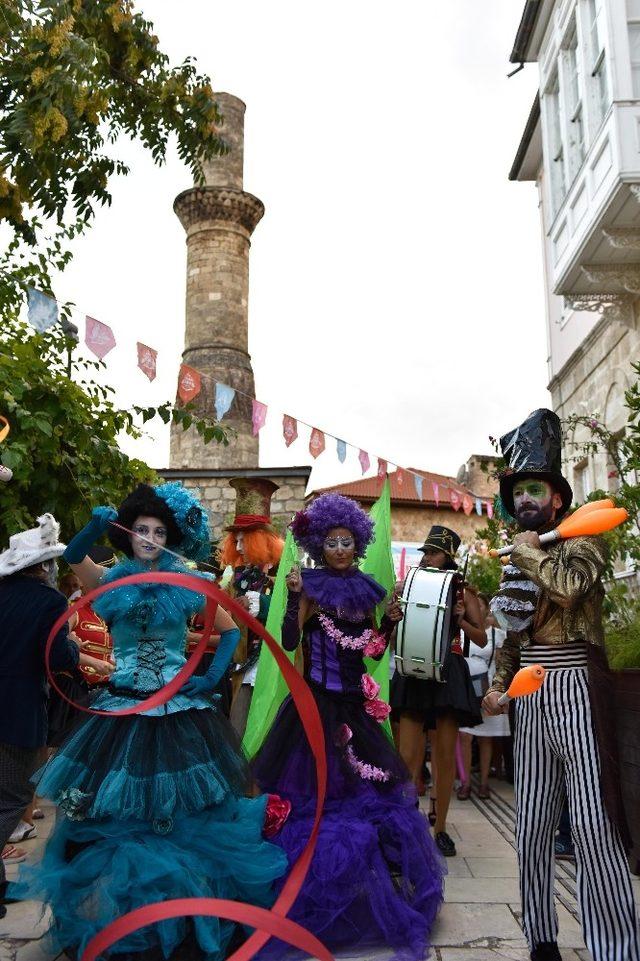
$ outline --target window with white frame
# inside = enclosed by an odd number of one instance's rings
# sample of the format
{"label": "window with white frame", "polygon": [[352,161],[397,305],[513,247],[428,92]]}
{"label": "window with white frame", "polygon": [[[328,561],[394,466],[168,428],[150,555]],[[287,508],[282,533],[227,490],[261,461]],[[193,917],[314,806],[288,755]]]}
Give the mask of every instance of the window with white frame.
{"label": "window with white frame", "polygon": [[567,148],[569,169],[572,180],[584,160],[585,152],[584,119],[583,113],[582,82],[578,45],[578,38],[575,19],[573,19],[569,28],[566,32],[561,54],[563,98],[567,131]]}
{"label": "window with white frame", "polygon": [[587,457],[575,465],[573,471],[573,482],[574,500],[580,504],[585,502],[593,489],[591,482],[589,462]]}
{"label": "window with white frame", "polygon": [[591,87],[591,113],[592,125],[594,134],[600,126],[609,106],[609,99],[605,45],[605,23],[604,0],[587,0],[586,66],[592,80]]}
{"label": "window with white frame", "polygon": [[633,90],[633,96],[640,99],[640,0],[627,0],[627,16],[630,54]]}
{"label": "window with white frame", "polygon": [[562,131],[562,123],[560,90],[557,70],[552,76],[545,92],[544,98],[548,132],[551,164],[550,169],[552,208],[555,216],[565,197],[567,187],[566,172],[566,161]]}

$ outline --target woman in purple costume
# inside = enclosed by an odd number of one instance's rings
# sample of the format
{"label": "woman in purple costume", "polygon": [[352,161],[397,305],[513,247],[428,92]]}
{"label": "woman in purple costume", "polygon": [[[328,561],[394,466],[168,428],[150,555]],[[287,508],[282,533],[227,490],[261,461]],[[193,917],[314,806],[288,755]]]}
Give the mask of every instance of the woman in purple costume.
{"label": "woman in purple costume", "polygon": [[[294,567],[286,579],[289,592],[282,637],[285,650],[294,650],[302,639],[306,677],[322,718],[327,751],[328,787],[317,845],[311,867],[289,917],[305,926],[331,948],[356,948],[386,944],[394,949],[397,961],[420,961],[427,955],[430,931],[443,897],[444,864],[429,833],[427,821],[417,808],[416,792],[407,769],[381,725],[390,710],[377,696],[379,687],[367,673],[363,657],[381,658],[395,623],[403,616],[397,601],[390,602],[378,633],[373,612],[386,595],[384,589],[355,565],[374,536],[372,521],[352,499],[328,493],[297,514],[291,526],[297,543],[320,566],[302,571]],[[278,793],[292,802],[292,814],[276,841],[284,848],[292,865],[308,841],[313,821],[316,796],[315,763],[291,697],[285,700],[253,765],[254,776],[262,791]],[[266,947],[265,956],[282,957],[283,946],[279,941]]]}

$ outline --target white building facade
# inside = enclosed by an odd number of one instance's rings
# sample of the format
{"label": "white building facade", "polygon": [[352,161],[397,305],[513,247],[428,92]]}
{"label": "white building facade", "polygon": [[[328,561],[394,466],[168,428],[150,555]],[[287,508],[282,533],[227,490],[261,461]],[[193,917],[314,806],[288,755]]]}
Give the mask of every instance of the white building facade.
{"label": "white building facade", "polygon": [[[536,62],[540,77],[538,92],[510,173],[510,180],[535,181],[538,190],[545,274],[549,380],[553,407],[562,418],[575,414],[598,414],[615,433],[625,424],[624,392],[634,377],[630,363],[640,361],[640,0],[527,0],[511,57],[513,63]],[[605,455],[579,458],[577,452],[584,437],[577,432],[565,449],[567,472],[579,503],[595,488],[614,490],[618,482]]]}

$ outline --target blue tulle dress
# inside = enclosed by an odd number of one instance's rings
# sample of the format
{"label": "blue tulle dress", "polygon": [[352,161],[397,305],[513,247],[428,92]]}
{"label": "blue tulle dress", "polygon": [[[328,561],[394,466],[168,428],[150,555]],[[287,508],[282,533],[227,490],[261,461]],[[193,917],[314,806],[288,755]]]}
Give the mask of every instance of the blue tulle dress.
{"label": "blue tulle dress", "polygon": [[[288,916],[308,929],[333,950],[364,951],[373,946],[387,945],[395,961],[422,961],[429,951],[431,929],[443,898],[443,877],[446,871],[423,814],[418,810],[416,793],[408,771],[381,724],[385,712],[375,711],[376,692],[367,682],[361,642],[374,627],[368,614],[383,599],[385,591],[371,578],[354,568],[344,573],[322,568],[302,571],[304,592],[315,604],[314,614],[306,622],[302,635],[306,679],[314,696],[324,729],[328,774],[327,793],[314,857],[301,890]],[[294,864],[309,838],[314,816],[316,780],[314,760],[291,697],[286,698],[252,766],[255,779],[261,789],[274,792],[293,803],[290,817],[276,839]],[[298,609],[291,594],[283,627],[283,646],[291,651],[299,644]],[[279,959],[286,953],[282,943],[271,940],[261,952],[261,959]],[[381,656],[386,643],[382,640],[372,657]]]}
{"label": "blue tulle dress", "polygon": [[[91,937],[116,918],[140,906],[173,898],[212,897],[235,899],[266,907],[274,903],[273,882],[285,872],[288,862],[282,850],[262,837],[267,797],[247,798],[250,774],[233,729],[209,696],[176,694],[167,704],[142,714],[118,717],[85,716],[42,772],[37,791],[57,804],[61,813],[40,863],[22,868],[10,895],[46,901],[52,909],[51,947],[80,954]],[[99,598],[93,607],[111,627],[116,665],[108,689],[99,693],[91,706],[107,711],[135,705],[172,679],[184,664],[186,621],[203,606],[204,596],[171,585],[145,584],[117,588]],[[211,918],[169,920],[140,930],[115,944],[110,956],[122,959],[132,954],[159,959],[187,950],[188,957],[222,961],[236,932],[234,923]],[[107,582],[149,569],[136,560],[122,562],[106,574]],[[185,571],[179,563],[170,558],[159,563],[159,570]]]}

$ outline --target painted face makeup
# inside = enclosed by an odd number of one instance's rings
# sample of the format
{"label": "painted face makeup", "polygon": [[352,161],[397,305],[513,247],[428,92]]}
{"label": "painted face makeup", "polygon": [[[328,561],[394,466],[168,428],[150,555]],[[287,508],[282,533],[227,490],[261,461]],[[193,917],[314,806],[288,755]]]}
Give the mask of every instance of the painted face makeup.
{"label": "painted face makeup", "polygon": [[244,536],[242,530],[236,534],[236,549],[239,554],[244,555]]}
{"label": "painted face makeup", "polygon": [[146,517],[138,517],[132,527],[133,535],[131,539],[132,549],[135,558],[142,561],[149,562],[156,560],[161,555],[161,548],[166,545],[167,537],[167,530],[163,523],[156,518]]}
{"label": "painted face makeup", "polygon": [[549,523],[554,519],[556,508],[553,503],[554,492],[550,484],[546,481],[529,478],[518,482],[514,485],[513,494],[515,517],[520,527],[525,530],[536,530]]}
{"label": "painted face makeup", "polygon": [[355,552],[355,540],[351,532],[345,528],[336,528],[328,531],[323,546],[325,559],[328,566],[333,569],[338,570],[346,570],[352,565]]}

